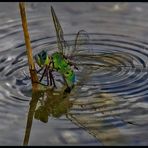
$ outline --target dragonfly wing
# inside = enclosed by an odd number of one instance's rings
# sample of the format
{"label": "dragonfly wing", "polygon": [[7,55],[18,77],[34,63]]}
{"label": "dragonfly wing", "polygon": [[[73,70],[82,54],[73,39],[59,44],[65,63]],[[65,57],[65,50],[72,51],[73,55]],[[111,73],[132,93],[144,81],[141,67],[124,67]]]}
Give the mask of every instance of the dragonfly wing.
{"label": "dragonfly wing", "polygon": [[94,53],[92,51],[92,47],[89,45],[91,45],[90,42],[90,38],[88,33],[84,30],[80,30],[77,34],[75,40],[74,50],[76,51],[77,49],[77,51],[86,53],[90,54],[90,52]]}
{"label": "dragonfly wing", "polygon": [[84,30],[80,30],[76,35],[72,49],[69,54],[68,57],[73,63],[77,64],[81,64],[80,60],[81,58],[82,57],[86,57],[93,53],[93,48],[91,47],[89,34]]}
{"label": "dragonfly wing", "polygon": [[58,19],[52,6],[51,7],[51,12],[54,24],[57,38],[58,48],[61,53],[64,54],[64,48],[65,50],[68,46],[65,40],[64,39],[63,31]]}

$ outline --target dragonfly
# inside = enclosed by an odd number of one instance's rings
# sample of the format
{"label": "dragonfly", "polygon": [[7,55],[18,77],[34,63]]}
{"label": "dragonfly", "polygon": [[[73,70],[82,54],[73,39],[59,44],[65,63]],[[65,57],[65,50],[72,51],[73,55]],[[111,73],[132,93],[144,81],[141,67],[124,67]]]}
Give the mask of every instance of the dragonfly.
{"label": "dragonfly", "polygon": [[64,36],[63,31],[58,19],[52,6],[51,5],[51,10],[52,18],[53,20],[56,33],[58,49],[59,50],[50,55],[48,55],[47,51],[43,50],[36,55],[35,56],[35,60],[38,65],[41,68],[36,72],[38,73],[42,71],[43,70],[42,76],[41,77],[39,81],[41,82],[46,75],[47,81],[47,85],[54,86],[56,89],[55,79],[54,81],[53,71],[55,71],[61,74],[66,85],[67,86],[65,90],[66,92],[70,92],[74,86],[75,80],[76,82],[75,75],[75,71],[73,70],[79,70],[75,63],[72,60],[76,52],[76,50],[80,44],[81,41],[87,42],[89,40],[89,36],[85,30],[80,30],[76,35],[75,40],[74,47],[71,49],[67,42],[64,40]]}

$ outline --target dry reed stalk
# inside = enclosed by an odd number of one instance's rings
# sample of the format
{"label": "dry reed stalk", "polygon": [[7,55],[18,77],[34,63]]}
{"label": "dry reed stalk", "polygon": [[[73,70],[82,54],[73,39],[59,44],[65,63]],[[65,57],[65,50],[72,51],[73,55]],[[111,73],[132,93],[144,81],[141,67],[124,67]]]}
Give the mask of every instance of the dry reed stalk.
{"label": "dry reed stalk", "polygon": [[33,88],[36,88],[37,85],[38,87],[37,83],[33,83],[35,82],[39,82],[38,81],[37,73],[35,69],[35,65],[33,59],[32,50],[30,40],[28,28],[27,21],[26,13],[25,8],[25,3],[23,2],[19,2],[20,13],[21,15],[22,24],[24,35],[24,36],[26,47],[27,54],[29,67],[30,74]]}

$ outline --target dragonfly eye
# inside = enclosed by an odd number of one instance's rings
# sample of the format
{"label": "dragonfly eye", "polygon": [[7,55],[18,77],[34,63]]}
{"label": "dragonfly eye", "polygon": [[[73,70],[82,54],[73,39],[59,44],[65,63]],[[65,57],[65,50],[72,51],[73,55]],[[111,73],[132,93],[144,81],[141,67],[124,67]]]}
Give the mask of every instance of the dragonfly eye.
{"label": "dragonfly eye", "polygon": [[47,54],[44,50],[43,50],[41,54],[42,59],[45,60],[46,60]]}

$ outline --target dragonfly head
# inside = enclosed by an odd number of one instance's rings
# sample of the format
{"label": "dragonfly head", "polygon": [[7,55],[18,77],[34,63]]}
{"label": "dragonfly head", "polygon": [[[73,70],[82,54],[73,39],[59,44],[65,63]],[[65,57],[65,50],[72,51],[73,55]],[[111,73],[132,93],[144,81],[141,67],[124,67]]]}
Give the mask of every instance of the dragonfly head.
{"label": "dragonfly head", "polygon": [[44,51],[42,51],[35,56],[35,60],[37,64],[41,67],[46,66],[44,65],[49,65],[50,61],[51,63],[51,58],[47,53],[47,52],[43,50]]}

